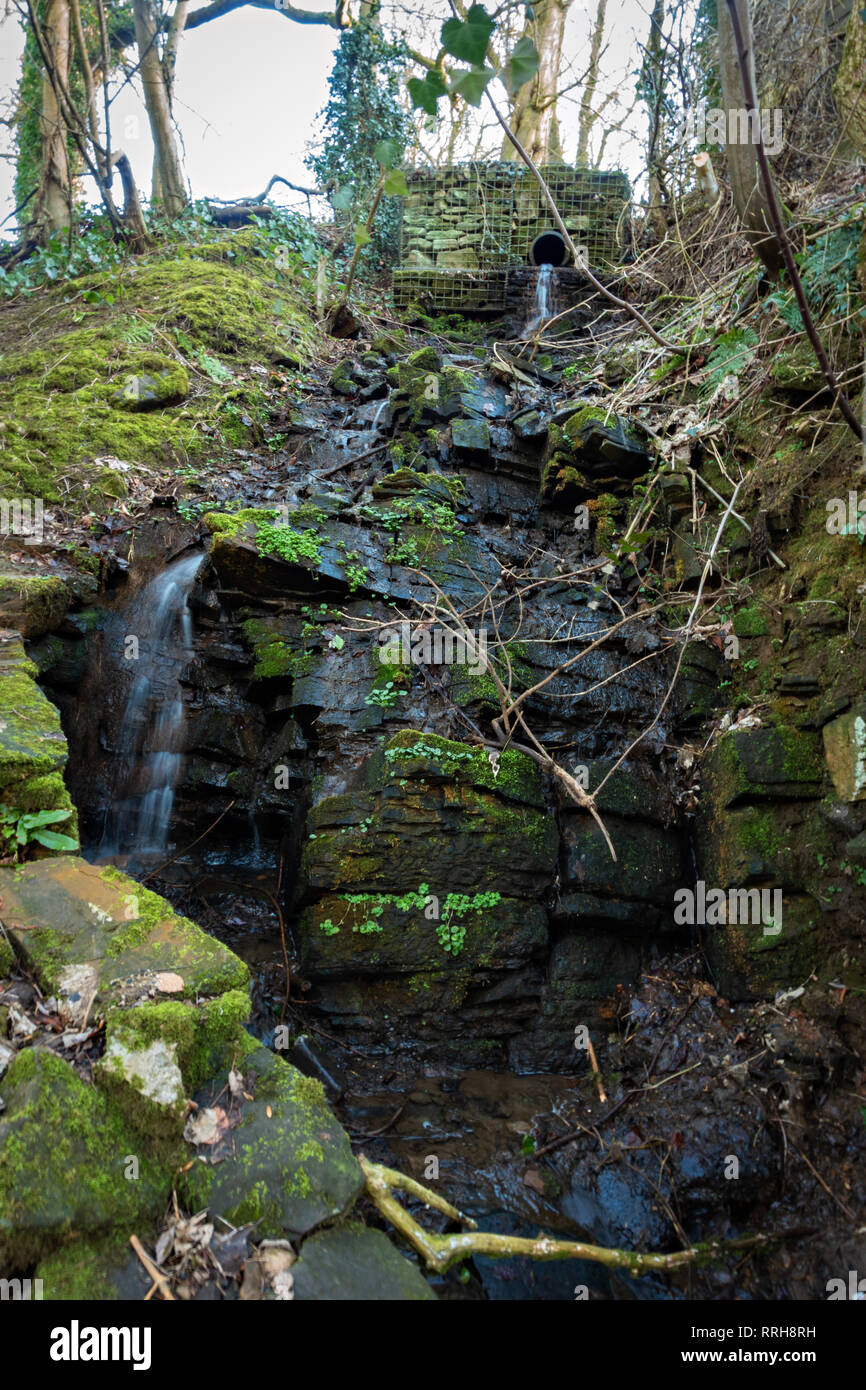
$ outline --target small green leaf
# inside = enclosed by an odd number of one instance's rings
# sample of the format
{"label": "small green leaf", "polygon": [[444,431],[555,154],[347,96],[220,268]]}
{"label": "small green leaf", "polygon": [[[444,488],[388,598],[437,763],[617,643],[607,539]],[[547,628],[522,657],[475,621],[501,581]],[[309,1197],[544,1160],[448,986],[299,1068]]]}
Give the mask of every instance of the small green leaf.
{"label": "small green leaf", "polygon": [[503,80],[509,95],[513,97],[520,88],[534,77],[538,70],[540,61],[538,52],[532,40],[524,35],[517,43],[504,69]]}
{"label": "small green leaf", "polygon": [[535,1152],[536,1144],[535,1140],[531,1134],[526,1134],[522,1137],[521,1144],[521,1151],[526,1155],[531,1155]]}
{"label": "small green leaf", "polygon": [[374,156],[379,164],[386,170],[392,170],[399,160],[402,154],[400,143],[393,139],[385,139],[377,143],[374,148]]}
{"label": "small green leaf", "polygon": [[344,640],[340,635],[336,634],[330,639],[329,646],[338,651],[346,645]]}
{"label": "small green leaf", "polygon": [[481,101],[488,83],[495,75],[494,70],[489,68],[482,68],[478,70],[471,70],[451,71],[451,92],[462,97],[471,105],[476,107],[480,106]]}
{"label": "small green leaf", "polygon": [[71,814],[71,810],[43,810],[38,812],[26,813],[20,817],[20,823],[26,828],[30,829],[36,827],[59,822],[69,818]]}
{"label": "small green leaf", "polygon": [[448,90],[444,79],[438,71],[430,71],[424,79],[410,78],[406,84],[414,107],[421,108],[430,116],[435,118],[437,111],[438,100]]}
{"label": "small green leaf", "polygon": [[390,172],[385,179],[384,188],[384,193],[389,196],[407,196],[409,191],[405,176],[402,170],[396,169]]}
{"label": "small green leaf", "polygon": [[45,829],[37,829],[32,837],[45,847],[57,850],[74,850],[78,847],[76,840],[69,836],[53,831]]}
{"label": "small green leaf", "polygon": [[368,244],[371,240],[371,236],[364,226],[359,225],[354,229],[353,239],[356,247],[362,247]]}
{"label": "small green leaf", "polygon": [[441,32],[441,43],[447,53],[477,67],[483,63],[495,24],[482,5],[476,4],[471,7],[465,21],[455,18],[449,19],[443,24]]}

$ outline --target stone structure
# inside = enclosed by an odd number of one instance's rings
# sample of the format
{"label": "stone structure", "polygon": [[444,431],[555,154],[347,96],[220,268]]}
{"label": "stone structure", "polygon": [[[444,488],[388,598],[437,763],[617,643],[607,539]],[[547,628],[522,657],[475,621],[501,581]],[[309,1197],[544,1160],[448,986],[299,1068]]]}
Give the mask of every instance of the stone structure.
{"label": "stone structure", "polygon": [[[509,270],[551,259],[557,264],[567,264],[567,253],[536,180],[524,166],[509,162],[471,163],[435,170],[413,170],[407,176],[409,192],[404,201],[400,267],[394,272],[394,297],[399,309],[419,299],[440,310],[502,310],[507,304]],[[545,166],[543,173],[574,243],[585,248],[590,266],[606,270],[621,260],[624,247],[623,216],[631,197],[628,179],[623,173],[577,169],[564,164]],[[551,232],[554,240],[542,250],[536,243]]]}

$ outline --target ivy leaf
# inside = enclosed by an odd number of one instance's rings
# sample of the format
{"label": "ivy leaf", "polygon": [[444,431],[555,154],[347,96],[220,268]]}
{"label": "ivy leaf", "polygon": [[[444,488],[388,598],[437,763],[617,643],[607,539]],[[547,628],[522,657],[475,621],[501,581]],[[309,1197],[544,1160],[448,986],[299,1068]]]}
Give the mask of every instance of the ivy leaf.
{"label": "ivy leaf", "polygon": [[532,40],[525,35],[517,43],[503,71],[503,80],[509,95],[513,97],[520,88],[534,77],[538,70],[540,61],[538,52]]}
{"label": "ivy leaf", "polygon": [[341,188],[331,195],[331,201],[332,205],[336,210],[343,211],[349,211],[353,200],[353,188],[348,185]]}
{"label": "ivy leaf", "polygon": [[495,24],[482,5],[475,4],[471,7],[465,21],[455,18],[449,19],[443,24],[441,32],[441,42],[446,52],[477,67],[483,63]]}
{"label": "ivy leaf", "polygon": [[384,188],[384,193],[389,196],[407,196],[409,191],[405,176],[402,170],[396,169],[390,172],[385,179]]}
{"label": "ivy leaf", "polygon": [[424,79],[412,78],[408,80],[407,87],[414,107],[423,109],[429,116],[436,117],[438,100],[447,91],[447,86],[441,74],[437,71],[430,71]]}
{"label": "ivy leaf", "polygon": [[329,647],[338,651],[342,649],[345,645],[345,641],[339,634],[335,634],[329,641]]}
{"label": "ivy leaf", "polygon": [[488,83],[495,74],[493,69],[487,68],[483,68],[475,70],[451,71],[451,93],[462,96],[471,106],[479,107]]}
{"label": "ivy leaf", "polygon": [[359,224],[354,231],[353,239],[356,247],[365,247],[371,240],[371,236],[364,226]]}
{"label": "ivy leaf", "polygon": [[385,139],[377,143],[374,148],[374,156],[379,164],[386,170],[392,170],[401,157],[401,145],[396,139]]}

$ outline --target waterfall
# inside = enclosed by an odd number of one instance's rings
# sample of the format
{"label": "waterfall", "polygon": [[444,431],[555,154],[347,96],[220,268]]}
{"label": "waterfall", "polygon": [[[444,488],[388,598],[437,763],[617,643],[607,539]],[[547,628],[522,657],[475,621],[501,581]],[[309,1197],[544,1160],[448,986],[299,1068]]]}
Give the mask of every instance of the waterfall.
{"label": "waterfall", "polygon": [[534,299],[530,319],[524,330],[523,337],[527,336],[538,331],[553,314],[553,292],[554,266],[549,263],[543,263],[538,268]]}
{"label": "waterfall", "polygon": [[553,265],[548,263],[540,265],[537,278],[534,309],[535,315],[544,323],[550,316],[550,302]]}
{"label": "waterfall", "polygon": [[107,815],[99,855],[100,860],[128,856],[136,862],[164,854],[175,792],[182,766],[185,715],[180,678],[193,653],[193,629],[187,600],[203,557],[196,552],[178,559],[144,587],[127,616],[127,633],[121,665],[131,667],[131,681],[123,712],[116,751],[119,764],[115,797]]}

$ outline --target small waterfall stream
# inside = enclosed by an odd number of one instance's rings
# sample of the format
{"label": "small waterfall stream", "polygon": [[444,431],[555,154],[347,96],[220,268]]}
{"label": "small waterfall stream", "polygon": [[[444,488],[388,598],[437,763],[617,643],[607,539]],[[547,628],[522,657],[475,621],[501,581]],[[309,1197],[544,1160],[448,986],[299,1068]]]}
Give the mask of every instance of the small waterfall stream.
{"label": "small waterfall stream", "polygon": [[551,263],[544,263],[539,266],[535,289],[535,294],[529,321],[524,330],[524,337],[538,331],[552,315],[554,311],[553,301],[554,267]]}
{"label": "small waterfall stream", "polygon": [[146,585],[128,615],[124,662],[133,668],[116,750],[118,760],[117,797],[108,811],[98,856],[101,860],[128,857],[131,862],[145,862],[165,853],[174,795],[181,771],[185,714],[180,678],[193,653],[193,632],[188,597],[204,556],[194,552],[175,561]]}

